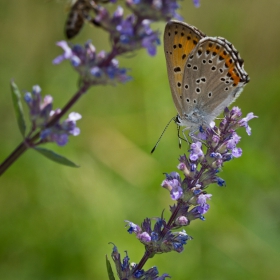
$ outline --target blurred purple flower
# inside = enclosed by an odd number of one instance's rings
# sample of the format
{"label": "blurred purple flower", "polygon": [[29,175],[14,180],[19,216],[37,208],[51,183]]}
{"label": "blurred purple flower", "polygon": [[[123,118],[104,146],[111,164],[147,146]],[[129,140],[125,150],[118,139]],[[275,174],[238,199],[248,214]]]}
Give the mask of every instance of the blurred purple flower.
{"label": "blurred purple flower", "polygon": [[[82,118],[82,116],[78,113],[74,112],[70,113],[67,119],[60,124],[59,122],[58,122],[51,127],[46,129],[42,130],[41,135],[41,139],[46,140],[44,141],[56,142],[59,146],[63,146],[67,144],[68,142],[69,135],[71,135],[76,136],[80,134],[80,129],[76,127],[76,121]],[[52,114],[50,115],[52,116],[56,113]]]}
{"label": "blurred purple flower", "polygon": [[132,78],[127,75],[127,69],[119,67],[119,64],[117,60],[113,58],[110,58],[108,54],[104,51],[102,51],[97,54],[94,46],[89,42],[86,43],[84,47],[79,45],[75,45],[70,48],[68,44],[62,41],[56,45],[61,46],[65,53],[59,56],[53,60],[53,63],[56,64],[60,63],[66,59],[70,60],[72,65],[76,71],[80,74],[81,79],[85,82],[96,85],[100,84],[104,85],[109,84],[115,85],[117,82],[124,83],[130,80]]}
{"label": "blurred purple flower", "polygon": [[178,20],[182,20],[182,17],[177,14],[176,11],[179,7],[177,1],[173,0],[126,0],[126,4],[134,13],[137,17],[142,18],[143,18],[155,21],[168,21],[174,18]]}

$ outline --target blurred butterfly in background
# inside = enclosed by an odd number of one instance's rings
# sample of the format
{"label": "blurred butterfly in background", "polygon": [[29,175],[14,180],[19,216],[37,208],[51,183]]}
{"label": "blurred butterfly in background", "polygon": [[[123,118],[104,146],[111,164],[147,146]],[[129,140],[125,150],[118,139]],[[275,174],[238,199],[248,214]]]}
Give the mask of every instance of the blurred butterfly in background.
{"label": "blurred butterfly in background", "polygon": [[164,35],[164,49],[166,60],[169,82],[174,103],[176,107],[178,114],[175,120],[178,125],[184,127],[183,131],[188,130],[192,133],[199,131],[200,127],[210,127],[210,123],[228,107],[240,94],[245,84],[249,82],[249,77],[243,67],[243,61],[232,44],[222,37],[209,37],[200,31],[195,27],[183,22],[175,21],[171,21],[166,24]]}
{"label": "blurred butterfly in background", "polygon": [[72,5],[70,9],[66,23],[65,30],[66,38],[71,39],[74,37],[79,33],[83,26],[85,21],[87,21],[92,24],[96,26],[100,26],[99,25],[94,19],[92,16],[93,13],[98,13],[98,7],[97,3],[99,2],[103,2],[104,3],[109,2],[109,0],[98,1],[86,0],[76,0]]}

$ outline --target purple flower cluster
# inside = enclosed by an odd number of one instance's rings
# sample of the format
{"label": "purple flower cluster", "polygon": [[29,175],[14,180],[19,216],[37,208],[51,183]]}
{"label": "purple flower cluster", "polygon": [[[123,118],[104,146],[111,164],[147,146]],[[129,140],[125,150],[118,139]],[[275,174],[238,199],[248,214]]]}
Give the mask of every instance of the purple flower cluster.
{"label": "purple flower cluster", "polygon": [[171,232],[170,230],[165,234],[163,236],[162,232],[167,226],[166,221],[162,218],[157,218],[153,230],[151,226],[151,219],[146,218],[142,224],[141,227],[131,222],[127,221],[129,227],[128,232],[131,233],[135,233],[137,238],[145,245],[146,250],[154,254],[159,253],[166,253],[171,251],[182,252],[183,250],[183,246],[188,242],[186,241],[192,239],[184,230],[179,232]]}
{"label": "purple flower cluster", "polygon": [[41,129],[40,136],[41,140],[40,143],[52,142],[56,142],[60,146],[64,146],[68,141],[69,134],[70,135],[76,136],[80,134],[80,129],[76,127],[76,121],[81,119],[81,115],[74,112],[70,113],[67,119],[61,123],[57,122],[53,126],[48,127],[48,123],[57,115],[60,113],[60,109],[53,110],[53,98],[49,95],[45,96],[42,100],[41,92],[41,88],[37,85],[32,88],[34,89],[30,92],[25,93],[24,98],[29,108],[29,112],[32,125],[32,132],[38,130],[36,129]]}
{"label": "purple flower cluster", "polygon": [[116,82],[124,83],[128,81],[132,78],[127,75],[127,69],[119,67],[118,62],[114,57],[126,53],[130,53],[142,48],[146,49],[149,55],[153,56],[156,55],[157,47],[160,43],[159,32],[152,30],[150,26],[151,22],[162,20],[166,21],[172,18],[180,19],[180,17],[176,12],[179,6],[176,0],[126,0],[126,6],[133,12],[125,17],[123,8],[119,6],[111,16],[109,12],[104,6],[96,6],[94,19],[84,19],[91,22],[108,32],[112,46],[111,52],[102,51],[97,54],[94,46],[90,42],[86,43],[84,47],[77,45],[73,46],[69,46],[66,42],[62,41],[56,44],[64,50],[63,54],[54,59],[53,63],[57,64],[66,59],[70,60],[72,65],[79,74],[81,79],[84,84],[93,85],[99,85],[116,84]]}
{"label": "purple flower cluster", "polygon": [[159,20],[167,21],[173,18],[180,20],[183,19],[176,12],[176,11],[179,7],[177,1],[173,0],[126,0],[126,5],[133,11],[136,16],[140,18],[144,18],[155,21],[161,21]]}
{"label": "purple flower cluster", "polygon": [[131,77],[127,75],[127,69],[123,68],[119,68],[118,62],[116,59],[112,59],[108,58],[108,54],[104,51],[102,51],[97,54],[94,46],[89,42],[86,43],[84,47],[79,45],[75,45],[71,48],[65,41],[61,41],[56,44],[64,50],[64,54],[61,55],[54,59],[53,63],[58,64],[65,60],[70,60],[72,65],[79,73],[84,82],[94,85],[100,85],[113,84],[113,85],[117,82],[125,83],[131,79]]}
{"label": "purple flower cluster", "polygon": [[111,40],[113,43],[113,47],[117,53],[119,55],[126,52],[132,52],[141,48],[145,48],[150,56],[154,56],[156,53],[156,46],[160,44],[159,36],[159,32],[153,31],[150,27],[150,20],[146,19],[139,20],[138,16],[131,14],[124,18],[124,12],[122,7],[118,7],[111,18],[108,12],[105,8],[99,10],[99,14],[96,16],[95,21],[105,30],[110,34]]}

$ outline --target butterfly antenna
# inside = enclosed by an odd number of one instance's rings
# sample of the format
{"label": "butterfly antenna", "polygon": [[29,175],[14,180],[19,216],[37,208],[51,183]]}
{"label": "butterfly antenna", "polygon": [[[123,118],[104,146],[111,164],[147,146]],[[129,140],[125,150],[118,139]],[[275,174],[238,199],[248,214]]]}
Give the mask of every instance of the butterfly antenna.
{"label": "butterfly antenna", "polygon": [[163,135],[170,124],[171,122],[176,120],[176,117],[173,117],[167,124],[164,129],[160,136],[155,145],[151,151],[152,154],[155,150]]}

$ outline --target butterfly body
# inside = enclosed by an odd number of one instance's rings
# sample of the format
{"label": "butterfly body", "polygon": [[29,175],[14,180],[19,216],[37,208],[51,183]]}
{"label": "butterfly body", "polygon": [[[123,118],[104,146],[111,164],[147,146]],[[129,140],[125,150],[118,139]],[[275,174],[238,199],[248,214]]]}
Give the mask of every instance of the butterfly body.
{"label": "butterfly body", "polygon": [[169,81],[173,99],[175,105],[178,113],[176,120],[178,125],[185,127],[184,130],[189,129],[191,133],[199,130],[200,126],[209,127],[212,121],[228,106],[239,96],[245,84],[249,81],[249,77],[243,67],[243,61],[232,44],[225,39],[220,37],[209,37],[194,27],[185,23],[175,21],[171,21],[166,26],[164,36],[164,47]]}

